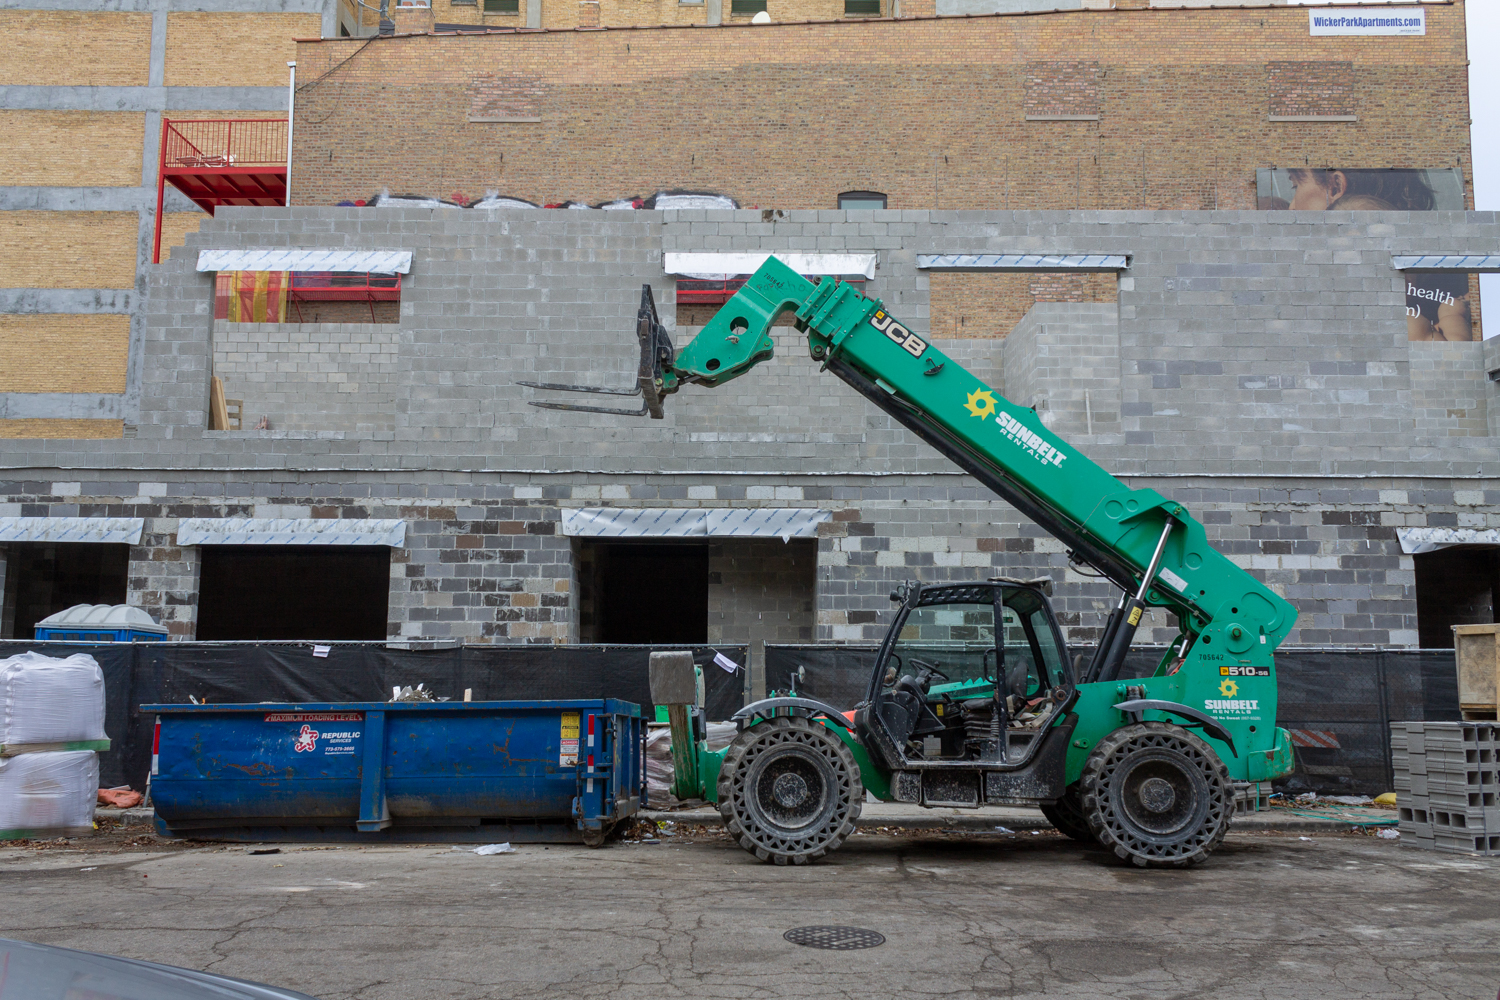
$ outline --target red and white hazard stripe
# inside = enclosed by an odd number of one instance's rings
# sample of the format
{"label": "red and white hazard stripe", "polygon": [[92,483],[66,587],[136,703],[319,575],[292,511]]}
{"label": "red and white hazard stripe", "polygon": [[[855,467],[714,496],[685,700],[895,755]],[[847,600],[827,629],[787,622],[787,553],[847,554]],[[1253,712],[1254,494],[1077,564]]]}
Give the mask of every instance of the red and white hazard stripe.
{"label": "red and white hazard stripe", "polygon": [[151,774],[154,776],[158,774],[159,755],[159,748],[161,728],[161,722],[159,716],[155,722],[152,751]]}
{"label": "red and white hazard stripe", "polygon": [[1312,748],[1341,749],[1337,736],[1334,732],[1300,729],[1289,730],[1294,746]]}

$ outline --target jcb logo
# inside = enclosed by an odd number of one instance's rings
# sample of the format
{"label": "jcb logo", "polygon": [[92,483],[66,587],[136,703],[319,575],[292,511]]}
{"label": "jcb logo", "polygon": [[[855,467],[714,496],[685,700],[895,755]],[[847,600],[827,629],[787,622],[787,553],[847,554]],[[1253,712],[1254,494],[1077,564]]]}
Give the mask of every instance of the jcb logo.
{"label": "jcb logo", "polygon": [[928,345],[882,310],[877,310],[871,318],[870,323],[875,329],[884,333],[893,341],[899,344],[914,357],[920,358]]}

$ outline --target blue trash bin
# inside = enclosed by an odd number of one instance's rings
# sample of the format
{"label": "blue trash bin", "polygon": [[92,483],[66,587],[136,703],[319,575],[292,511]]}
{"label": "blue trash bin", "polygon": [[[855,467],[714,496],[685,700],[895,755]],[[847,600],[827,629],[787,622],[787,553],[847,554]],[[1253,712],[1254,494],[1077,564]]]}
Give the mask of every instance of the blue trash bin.
{"label": "blue trash bin", "polygon": [[161,704],[140,706],[157,717],[150,786],[158,830],[164,835],[236,841],[539,842],[602,843],[612,827],[645,804],[644,727],[639,705],[614,699],[548,701],[187,705]]}

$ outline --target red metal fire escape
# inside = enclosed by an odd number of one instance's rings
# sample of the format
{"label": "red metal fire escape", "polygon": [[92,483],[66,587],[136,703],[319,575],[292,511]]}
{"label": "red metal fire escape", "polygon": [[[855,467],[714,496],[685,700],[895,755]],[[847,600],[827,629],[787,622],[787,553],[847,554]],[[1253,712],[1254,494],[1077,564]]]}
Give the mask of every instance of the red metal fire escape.
{"label": "red metal fire escape", "polygon": [[165,186],[171,184],[211,215],[221,205],[263,207],[286,205],[287,193],[287,120],[269,119],[163,120],[161,141],[153,261],[160,262]]}

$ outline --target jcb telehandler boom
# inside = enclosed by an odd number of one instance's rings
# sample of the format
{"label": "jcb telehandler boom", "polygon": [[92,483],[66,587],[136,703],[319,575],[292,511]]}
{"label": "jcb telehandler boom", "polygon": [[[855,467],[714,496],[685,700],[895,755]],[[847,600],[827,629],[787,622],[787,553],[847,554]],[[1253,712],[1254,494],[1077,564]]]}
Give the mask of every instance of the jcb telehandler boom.
{"label": "jcb telehandler boom", "polygon": [[[1047,599],[1051,581],[995,580],[963,585],[907,585],[891,595],[900,605],[874,665],[867,697],[850,719],[831,706],[794,696],[771,697],[740,710],[740,734],[725,751],[708,751],[687,711],[674,710],[675,793],[716,802],[730,831],[748,851],[778,864],[807,862],[835,849],[853,830],[866,790],[883,799],[932,805],[1035,804],[1071,837],[1098,840],[1138,864],[1185,865],[1205,858],[1224,836],[1233,811],[1230,781],[1263,781],[1291,771],[1289,734],[1276,726],[1275,650],[1294,625],[1296,609],[1215,550],[1187,509],[1149,489],[1132,490],[1046,428],[1032,410],[1011,403],[849,285],[826,279],[816,284],[770,257],[682,352],[675,355],[646,287],[639,318],[641,413],[661,417],[664,399],[684,385],[720,386],[773,356],[772,323],[788,310],[808,340],[811,357],[1067,545],[1073,562],[1091,565],[1123,591],[1091,660],[1075,674]],[[1127,682],[1117,680],[1144,610],[1167,608],[1181,629],[1152,676]],[[652,682],[661,692],[690,690],[691,660],[656,654]],[[683,704],[682,694],[656,700]]]}

